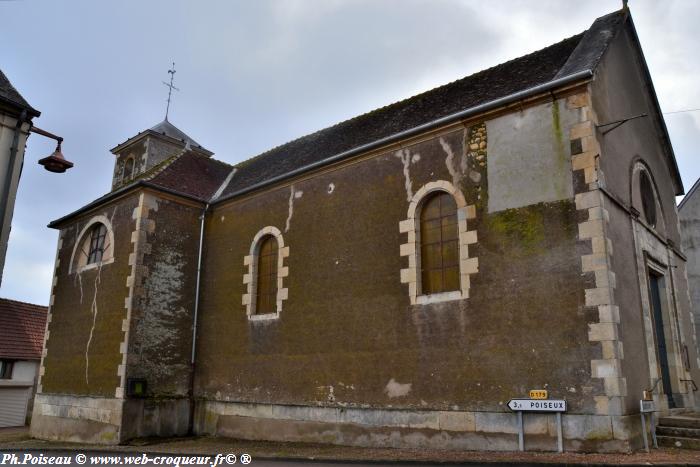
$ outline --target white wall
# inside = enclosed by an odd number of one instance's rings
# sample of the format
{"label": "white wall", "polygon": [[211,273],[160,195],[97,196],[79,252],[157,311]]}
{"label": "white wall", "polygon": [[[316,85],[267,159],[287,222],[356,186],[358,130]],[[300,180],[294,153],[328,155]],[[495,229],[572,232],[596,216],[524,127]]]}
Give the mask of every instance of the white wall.
{"label": "white wall", "polygon": [[13,370],[12,381],[25,382],[33,384],[34,383],[37,372],[39,361],[15,361]]}

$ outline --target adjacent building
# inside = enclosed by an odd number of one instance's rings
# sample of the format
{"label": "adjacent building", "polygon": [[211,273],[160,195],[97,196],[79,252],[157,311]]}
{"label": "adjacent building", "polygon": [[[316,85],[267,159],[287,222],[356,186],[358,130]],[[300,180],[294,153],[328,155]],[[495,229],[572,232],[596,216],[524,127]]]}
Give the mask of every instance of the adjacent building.
{"label": "adjacent building", "polygon": [[687,193],[678,206],[682,239],[682,249],[687,258],[687,279],[690,293],[691,311],[694,318],[696,341],[700,341],[700,198],[698,188],[700,185],[700,180],[698,180]]}
{"label": "adjacent building", "polygon": [[39,364],[41,359],[47,313],[47,307],[5,299],[0,299],[0,427],[25,426],[31,417],[34,395],[39,373]]}
{"label": "adjacent building", "polygon": [[26,141],[32,126],[32,119],[39,116],[40,112],[33,108],[29,104],[12,85],[4,73],[0,69],[0,283],[2,278],[14,207],[19,180],[24,159],[24,153]]}
{"label": "adjacent building", "polygon": [[[112,191],[49,225],[59,231],[50,312],[31,433],[39,438],[117,443],[134,437],[194,433],[252,439],[327,442],[347,445],[517,450],[517,417],[506,407],[510,398],[526,397],[530,389],[548,389],[550,397],[568,400],[562,430],[566,450],[624,451],[641,446],[639,400],[650,390],[660,412],[697,407],[692,380],[699,381],[698,360],[675,198],[683,189],[667,132],[629,11],[625,9],[596,19],[588,30],[535,52],[287,143],[234,166],[226,165],[167,120],[115,146]],[[535,413],[525,418],[527,449],[555,449],[557,434],[553,416]]]}

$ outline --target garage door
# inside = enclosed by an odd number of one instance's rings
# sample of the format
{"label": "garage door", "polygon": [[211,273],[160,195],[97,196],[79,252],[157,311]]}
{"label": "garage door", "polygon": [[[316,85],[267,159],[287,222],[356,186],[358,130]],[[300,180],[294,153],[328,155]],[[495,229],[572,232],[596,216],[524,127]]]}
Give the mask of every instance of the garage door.
{"label": "garage door", "polygon": [[0,427],[24,426],[25,423],[28,398],[31,388],[23,387],[0,387]]}

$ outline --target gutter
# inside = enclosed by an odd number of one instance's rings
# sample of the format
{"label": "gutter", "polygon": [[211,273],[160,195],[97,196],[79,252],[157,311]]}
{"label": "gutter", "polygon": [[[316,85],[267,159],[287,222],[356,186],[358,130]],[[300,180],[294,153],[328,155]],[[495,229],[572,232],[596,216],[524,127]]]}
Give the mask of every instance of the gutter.
{"label": "gutter", "polygon": [[25,105],[21,103],[3,96],[0,96],[0,104],[4,104],[7,106],[17,110],[18,112],[26,111],[30,118],[39,117],[42,113],[29,105]]}
{"label": "gutter", "polygon": [[586,69],[497,99],[465,109],[460,111],[374,141],[351,149],[285,173],[243,188],[216,200],[217,204],[230,199],[287,179],[325,165],[345,159],[350,157],[438,127],[519,101],[537,94],[543,93],[571,83],[593,77],[593,71]]}

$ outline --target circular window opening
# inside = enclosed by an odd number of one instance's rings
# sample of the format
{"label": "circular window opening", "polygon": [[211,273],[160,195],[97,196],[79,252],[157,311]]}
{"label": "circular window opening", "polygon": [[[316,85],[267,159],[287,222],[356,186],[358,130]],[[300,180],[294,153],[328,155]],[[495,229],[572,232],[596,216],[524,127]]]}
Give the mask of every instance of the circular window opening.
{"label": "circular window opening", "polygon": [[651,180],[647,172],[645,171],[641,171],[640,176],[640,190],[643,212],[647,223],[654,227],[656,224],[657,216],[654,192]]}

